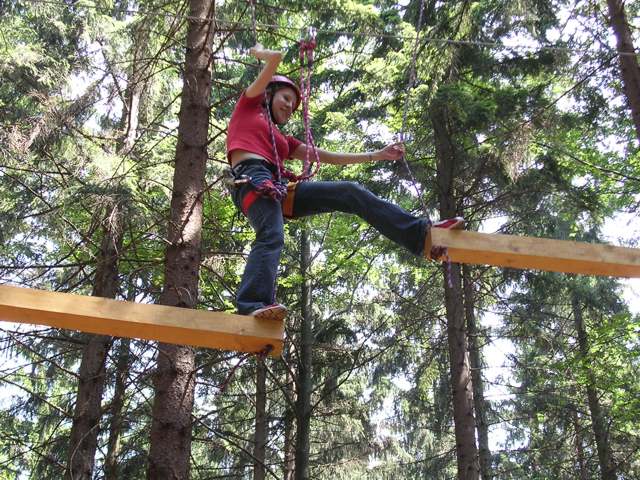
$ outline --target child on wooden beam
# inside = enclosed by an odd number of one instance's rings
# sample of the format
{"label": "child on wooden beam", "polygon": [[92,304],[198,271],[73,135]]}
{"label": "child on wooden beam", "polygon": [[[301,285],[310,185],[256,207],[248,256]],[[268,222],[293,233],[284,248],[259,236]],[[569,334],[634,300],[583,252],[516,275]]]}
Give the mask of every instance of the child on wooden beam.
{"label": "child on wooden beam", "polygon": [[380,150],[362,153],[345,153],[331,152],[306,144],[295,138],[281,133],[278,127],[285,124],[301,104],[302,94],[295,82],[276,73],[282,58],[282,52],[269,50],[258,44],[249,51],[254,57],[265,62],[257,77],[241,96],[236,105],[228,127],[227,154],[235,181],[232,200],[248,219],[256,234],[237,294],[237,313],[275,320],[285,319],[287,308],[275,302],[277,271],[284,240],[284,218],[298,218],[315,214],[338,211],[357,215],[379,231],[383,235],[417,255],[424,256],[425,240],[429,228],[462,228],[464,221],[461,217],[433,222],[426,218],[416,217],[399,207],[379,198],[357,183],[351,182],[307,181],[313,174],[297,176],[284,167],[284,159],[306,160],[306,168],[310,154],[314,155],[319,163],[343,165],[376,161],[398,161],[404,154],[404,145],[400,143],[389,144]]}

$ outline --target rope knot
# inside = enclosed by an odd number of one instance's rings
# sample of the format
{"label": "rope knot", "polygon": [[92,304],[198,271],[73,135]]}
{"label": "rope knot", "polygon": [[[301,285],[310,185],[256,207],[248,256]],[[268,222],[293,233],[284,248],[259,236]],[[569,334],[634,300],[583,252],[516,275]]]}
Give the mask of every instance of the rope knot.
{"label": "rope knot", "polygon": [[299,53],[301,64],[304,64],[305,57],[309,66],[313,65],[313,53],[317,45],[316,38],[316,30],[312,27],[308,27],[306,34],[306,38],[301,39],[299,43]]}
{"label": "rope knot", "polygon": [[316,48],[317,44],[316,40],[317,39],[314,38],[307,40],[301,40],[300,43],[300,49],[301,55],[305,52],[312,51]]}
{"label": "rope knot", "polygon": [[287,186],[279,182],[274,182],[270,179],[266,179],[256,186],[256,191],[262,196],[271,198],[277,201],[282,201],[286,197],[287,193]]}

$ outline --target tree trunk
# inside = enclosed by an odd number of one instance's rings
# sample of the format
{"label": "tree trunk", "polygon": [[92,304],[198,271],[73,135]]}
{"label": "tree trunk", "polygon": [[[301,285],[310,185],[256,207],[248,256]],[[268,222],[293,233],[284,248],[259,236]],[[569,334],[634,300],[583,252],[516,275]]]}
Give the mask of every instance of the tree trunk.
{"label": "tree trunk", "polygon": [[296,411],[297,427],[295,461],[295,480],[309,480],[310,431],[311,409],[312,374],[312,362],[313,328],[311,306],[311,281],[309,277],[309,272],[311,260],[310,245],[307,231],[303,228],[301,232],[301,271],[303,279],[302,296],[302,319],[297,388]]}
{"label": "tree trunk", "polygon": [[[86,341],[79,371],[78,388],[70,437],[70,445],[66,476],[74,480],[91,480],[93,473],[95,452],[97,448],[97,440],[100,429],[101,405],[106,374],[105,363],[111,340],[111,336],[97,335],[84,335]],[[116,298],[118,286],[118,260],[122,243],[122,214],[117,200],[104,218],[104,234],[99,254],[92,295],[107,298]]]}
{"label": "tree trunk", "polygon": [[489,446],[487,413],[486,412],[488,407],[484,397],[484,386],[482,376],[482,368],[483,368],[479,343],[479,332],[476,324],[475,309],[475,297],[473,284],[471,276],[471,268],[467,265],[463,265],[463,282],[465,313],[468,332],[471,373],[472,377],[474,406],[478,436],[479,458],[481,479],[486,480],[493,478],[493,474],[491,470],[491,454]]}
{"label": "tree trunk", "polygon": [[610,22],[616,38],[619,55],[619,60],[621,76],[625,93],[635,127],[638,140],[640,141],[640,68],[633,44],[631,31],[626,16],[624,8],[624,1],[620,0],[607,0]]}
{"label": "tree trunk", "polygon": [[[284,474],[283,476],[284,480],[294,480],[295,470],[295,411],[289,406],[289,402],[287,402],[285,411],[284,444],[283,451],[284,449]],[[297,398],[296,395],[295,383],[291,372],[287,368],[286,377],[286,389],[287,393],[291,399]]]}
{"label": "tree trunk", "polygon": [[266,388],[266,367],[263,359],[258,358],[256,369],[256,413],[253,457],[254,455],[254,471],[253,480],[265,480],[265,475],[266,446],[267,438],[267,429],[266,406],[267,395]]}
{"label": "tree trunk", "polygon": [[[475,422],[473,408],[472,380],[468,355],[468,342],[463,307],[463,299],[460,268],[459,264],[443,265],[445,298],[453,407],[458,473],[458,480],[477,480],[479,476],[478,451],[475,436]],[[435,102],[430,112],[434,130],[437,164],[437,183],[439,191],[440,211],[441,218],[447,218],[458,215],[454,186],[454,178],[456,163],[456,154],[451,134],[448,130],[449,118],[445,105]]]}
{"label": "tree trunk", "polygon": [[[587,394],[589,407],[596,444],[602,480],[614,480],[617,478],[616,469],[613,461],[611,449],[609,443],[607,423],[601,407],[597,390],[595,378],[586,361],[583,367],[587,369]],[[589,353],[589,342],[583,318],[582,306],[575,291],[572,295],[572,305],[574,320],[578,338],[579,348],[580,354],[583,360],[587,358]]]}
{"label": "tree trunk", "polygon": [[589,474],[586,463],[583,443],[582,436],[582,430],[580,425],[578,413],[576,407],[573,411],[573,420],[575,435],[575,439],[576,459],[579,475],[579,480],[589,480]]}
{"label": "tree trunk", "polygon": [[[74,421],[72,426],[70,455],[68,463],[68,475],[75,480],[92,479],[93,468],[99,430],[98,426],[105,379],[105,360],[112,340],[111,336],[86,335],[87,343],[83,350]],[[105,219],[104,233],[92,295],[108,298],[116,298],[118,285],[118,264],[123,232],[123,214],[121,210],[125,200],[116,198],[112,209],[108,213]],[[133,41],[134,59],[129,76],[123,115],[120,123],[125,131],[120,137],[116,150],[118,155],[126,155],[132,148],[138,132],[140,103],[144,86],[141,79],[144,68],[140,62],[147,47],[148,29],[140,28]],[[105,469],[112,468],[107,464],[110,460],[108,455]],[[113,446],[110,437],[109,452]]]}
{"label": "tree trunk", "polygon": [[144,21],[138,25],[136,30],[133,35],[133,58],[131,66],[131,70],[128,76],[127,89],[125,93],[126,99],[123,112],[121,126],[123,131],[121,143],[119,150],[120,155],[129,153],[134,146],[138,131],[140,112],[140,106],[146,84],[145,78],[148,74],[148,62],[145,60],[149,53],[149,40],[150,28]]}
{"label": "tree trunk", "polygon": [[122,338],[120,342],[117,361],[116,370],[114,392],[110,408],[111,412],[111,419],[109,431],[108,444],[104,467],[105,473],[105,480],[117,480],[121,477],[118,471],[118,456],[120,449],[120,440],[122,432],[124,403],[125,403],[126,385],[126,380],[129,374],[130,356],[130,339]]}
{"label": "tree trunk", "polygon": [[[189,308],[196,307],[201,251],[202,201],[205,184],[204,180],[207,151],[209,104],[212,76],[211,49],[214,31],[213,21],[214,3],[209,0],[191,0],[188,20],[187,43],[179,123],[168,237],[170,243],[165,253],[165,281],[159,304]],[[147,473],[148,479],[187,479],[189,475],[192,423],[191,417],[194,398],[194,352],[191,347],[165,344],[158,345],[157,369],[154,378],[155,395],[150,440],[149,464]]]}

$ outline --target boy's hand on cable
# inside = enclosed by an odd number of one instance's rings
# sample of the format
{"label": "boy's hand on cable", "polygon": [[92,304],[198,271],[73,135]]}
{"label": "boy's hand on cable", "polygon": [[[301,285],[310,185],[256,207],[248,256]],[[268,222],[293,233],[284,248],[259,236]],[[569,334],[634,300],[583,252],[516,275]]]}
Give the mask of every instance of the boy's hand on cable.
{"label": "boy's hand on cable", "polygon": [[270,50],[266,49],[259,43],[255,44],[249,51],[250,54],[259,60],[267,61],[272,58],[282,59],[282,53],[278,51]]}
{"label": "boy's hand on cable", "polygon": [[399,142],[390,144],[378,151],[373,154],[373,160],[382,160],[395,161],[400,159],[404,156],[405,152],[405,148],[403,143]]}

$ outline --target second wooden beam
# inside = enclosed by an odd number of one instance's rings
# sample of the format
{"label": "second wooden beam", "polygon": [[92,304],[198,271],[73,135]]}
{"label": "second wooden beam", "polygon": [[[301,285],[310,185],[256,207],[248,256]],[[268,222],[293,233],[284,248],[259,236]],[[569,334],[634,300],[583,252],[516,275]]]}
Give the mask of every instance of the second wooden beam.
{"label": "second wooden beam", "polygon": [[[570,241],[496,234],[490,234],[460,230],[450,230],[434,228],[429,233],[425,247],[425,255],[431,259],[432,246],[445,248],[449,259],[456,263],[479,264],[521,269],[531,269],[578,274],[624,277],[640,277],[640,249],[613,246],[605,244],[593,244]],[[442,256],[433,260],[445,260]]]}

